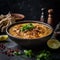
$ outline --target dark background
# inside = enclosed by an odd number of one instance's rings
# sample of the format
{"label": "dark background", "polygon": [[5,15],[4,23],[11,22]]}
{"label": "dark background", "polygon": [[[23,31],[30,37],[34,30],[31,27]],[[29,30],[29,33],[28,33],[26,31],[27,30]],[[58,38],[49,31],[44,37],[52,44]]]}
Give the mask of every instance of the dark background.
{"label": "dark background", "polygon": [[47,21],[48,14],[47,13],[48,9],[52,8],[54,11],[54,16],[53,14],[54,18],[53,16],[55,23],[56,21],[56,25],[59,21],[60,19],[60,6],[59,8],[60,4],[60,0],[0,0],[0,14],[6,14],[10,11],[12,13],[20,13],[25,15],[26,16],[25,19],[28,20],[28,19],[31,20],[39,20],[41,15],[41,8],[45,8],[45,17]]}
{"label": "dark background", "polygon": [[[53,16],[55,23],[55,24],[59,23],[60,19],[60,0],[0,0],[0,14],[7,14],[8,12],[15,13],[20,13],[25,15],[25,17],[26,15],[25,20],[29,20],[27,19],[32,20],[40,20],[41,12],[41,8],[45,8],[45,17],[47,21],[48,15],[47,13],[48,9],[52,8],[54,11],[54,15]],[[60,53],[58,54],[54,54],[53,57],[54,59],[52,60],[60,60]],[[4,55],[1,55],[0,53],[0,60],[4,60],[4,59],[6,60],[10,59],[8,58]],[[11,60],[13,58],[10,57]],[[55,57],[55,55],[56,55],[56,56]],[[3,56],[3,59],[2,58]],[[16,57],[15,58],[16,60]],[[14,60],[14,57],[13,59]]]}

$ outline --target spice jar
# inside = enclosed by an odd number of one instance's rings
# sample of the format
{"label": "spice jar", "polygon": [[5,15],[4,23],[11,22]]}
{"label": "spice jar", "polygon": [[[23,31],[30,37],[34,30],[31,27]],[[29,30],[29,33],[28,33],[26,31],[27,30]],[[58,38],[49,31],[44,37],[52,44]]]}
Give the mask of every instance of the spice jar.
{"label": "spice jar", "polygon": [[54,22],[53,15],[53,9],[49,9],[48,12],[48,16],[47,23],[51,25],[52,26],[54,26]]}

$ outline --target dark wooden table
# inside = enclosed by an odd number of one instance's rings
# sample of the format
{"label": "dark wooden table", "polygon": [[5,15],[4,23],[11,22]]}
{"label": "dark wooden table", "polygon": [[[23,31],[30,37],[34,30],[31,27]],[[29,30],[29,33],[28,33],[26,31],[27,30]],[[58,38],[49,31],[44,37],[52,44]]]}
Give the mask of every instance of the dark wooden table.
{"label": "dark wooden table", "polygon": [[[30,58],[25,56],[7,56],[8,55],[2,54],[0,53],[0,60],[37,60],[34,57],[33,58]],[[60,48],[56,50],[53,50],[49,48],[47,46],[43,46],[43,49],[42,50],[44,50],[44,49],[51,52],[52,55],[50,58],[51,58],[51,60],[60,60]],[[9,39],[7,40],[8,42],[4,42],[4,44],[5,44],[6,48],[13,48],[14,50],[15,48],[21,49],[21,50],[24,50],[23,48],[18,48],[18,45],[15,42]],[[38,49],[35,49],[34,52],[37,53],[37,51],[41,51],[41,49],[38,48]],[[59,29],[57,27],[59,26],[57,26],[55,30]],[[5,33],[1,33],[1,35],[5,34]],[[54,34],[53,34],[54,35]],[[1,42],[0,43],[1,43]],[[42,48],[42,47],[41,47]],[[0,52],[1,52],[1,51]]]}

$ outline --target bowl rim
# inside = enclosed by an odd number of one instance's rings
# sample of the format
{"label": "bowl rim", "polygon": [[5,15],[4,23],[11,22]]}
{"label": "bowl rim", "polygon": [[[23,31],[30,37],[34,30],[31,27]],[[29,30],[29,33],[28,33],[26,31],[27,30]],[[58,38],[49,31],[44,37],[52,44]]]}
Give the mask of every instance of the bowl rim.
{"label": "bowl rim", "polygon": [[[27,19],[26,21],[22,21],[14,23],[10,25],[6,28],[6,31],[7,35],[8,35],[13,38],[17,39],[21,40],[19,39],[24,40],[33,40],[31,41],[38,39],[38,40],[44,38],[45,38],[51,35],[52,33],[53,35],[53,30],[52,26],[44,22],[36,21],[29,20],[29,22]],[[22,23],[29,23],[27,22],[39,23],[46,25],[49,29],[49,26],[51,30],[52,28],[52,32],[46,36],[40,38],[30,39],[17,38],[17,37],[11,35],[8,31],[10,28],[11,27],[17,24]]]}

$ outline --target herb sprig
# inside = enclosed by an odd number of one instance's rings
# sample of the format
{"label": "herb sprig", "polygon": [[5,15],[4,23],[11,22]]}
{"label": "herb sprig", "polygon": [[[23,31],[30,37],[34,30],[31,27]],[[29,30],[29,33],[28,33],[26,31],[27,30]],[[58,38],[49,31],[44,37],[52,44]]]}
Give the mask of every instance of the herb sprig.
{"label": "herb sprig", "polygon": [[31,23],[27,24],[24,24],[20,30],[21,32],[30,30],[34,28],[34,25]]}

